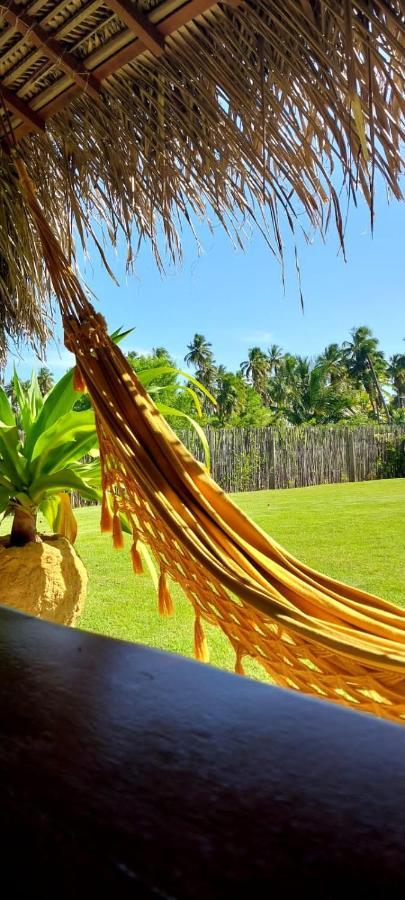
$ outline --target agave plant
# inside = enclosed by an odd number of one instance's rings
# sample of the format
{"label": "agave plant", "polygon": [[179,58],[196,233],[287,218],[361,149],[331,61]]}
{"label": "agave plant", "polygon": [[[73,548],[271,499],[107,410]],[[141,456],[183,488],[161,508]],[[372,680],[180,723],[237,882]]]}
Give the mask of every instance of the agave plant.
{"label": "agave plant", "polygon": [[[101,496],[101,475],[97,447],[97,436],[94,413],[88,396],[79,397],[74,387],[73,370],[69,370],[44,398],[41,393],[36,374],[32,375],[28,386],[22,385],[15,372],[13,380],[13,400],[0,387],[0,513],[13,515],[10,539],[10,546],[21,546],[29,542],[40,540],[37,531],[37,514],[42,513],[53,532],[65,535],[73,544],[77,531],[77,525],[70,501],[70,492],[75,491],[84,499],[98,501]],[[195,419],[176,407],[176,397],[187,391],[192,396],[197,415],[202,415],[197,395],[191,387],[181,384],[173,386],[173,405],[159,404],[159,386],[149,384],[167,374],[178,374],[178,370],[166,365],[138,372],[138,377],[155,397],[155,401],[162,414],[169,417],[182,417],[195,428],[203,444],[207,465],[209,461],[208,444],[203,430]],[[117,331],[112,337],[117,343],[130,332]],[[192,377],[181,373],[198,388],[205,391]],[[83,462],[83,457],[93,457],[89,462]]]}
{"label": "agave plant", "polygon": [[16,373],[12,381],[16,400],[16,412],[4,391],[0,388],[0,512],[13,515],[10,542],[11,546],[21,546],[31,541],[39,540],[37,532],[37,513],[42,512],[52,531],[64,534],[73,543],[76,536],[76,525],[69,498],[70,491],[78,491],[83,498],[96,501],[99,495],[100,465],[97,458],[86,464],[79,461],[97,447],[97,440],[93,409],[78,411],[73,408],[78,398],[73,386],[73,375],[70,370],[43,399],[36,375],[32,375],[27,389],[23,387]]}

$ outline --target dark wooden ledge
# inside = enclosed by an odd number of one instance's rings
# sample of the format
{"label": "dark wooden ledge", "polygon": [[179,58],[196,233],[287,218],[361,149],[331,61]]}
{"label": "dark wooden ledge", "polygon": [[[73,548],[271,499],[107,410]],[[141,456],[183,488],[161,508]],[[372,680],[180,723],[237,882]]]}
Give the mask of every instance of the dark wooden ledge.
{"label": "dark wooden ledge", "polygon": [[405,883],[405,729],[144,648],[46,624],[2,608],[0,612],[1,771],[0,840],[4,896],[26,897],[203,898],[308,897],[341,898],[343,890],[358,898],[402,896]]}

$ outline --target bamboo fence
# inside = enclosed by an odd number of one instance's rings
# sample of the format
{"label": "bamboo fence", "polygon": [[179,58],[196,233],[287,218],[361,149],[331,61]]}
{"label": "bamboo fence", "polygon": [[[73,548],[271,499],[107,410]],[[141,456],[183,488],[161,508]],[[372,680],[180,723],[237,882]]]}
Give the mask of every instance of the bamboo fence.
{"label": "bamboo fence", "polygon": [[[211,475],[226,492],[231,492],[301,487],[327,483],[353,482],[405,476],[405,426],[365,426],[356,428],[316,427],[291,427],[283,429],[275,427],[255,428],[215,428],[209,427],[205,429],[211,453]],[[181,439],[198,459],[203,460],[202,447],[198,437],[193,430],[178,432]],[[92,505],[83,501],[75,491],[72,495],[72,506]]]}
{"label": "bamboo fence", "polygon": [[[365,426],[355,428],[337,427],[293,427],[282,429],[274,427],[251,429],[236,428],[228,429],[207,428],[206,432],[211,453],[211,471],[214,478],[226,492],[299,487],[328,483],[351,482],[390,477],[399,477],[405,474],[405,426]],[[202,448],[197,436],[192,430],[180,433],[181,438],[197,458],[202,458]]]}

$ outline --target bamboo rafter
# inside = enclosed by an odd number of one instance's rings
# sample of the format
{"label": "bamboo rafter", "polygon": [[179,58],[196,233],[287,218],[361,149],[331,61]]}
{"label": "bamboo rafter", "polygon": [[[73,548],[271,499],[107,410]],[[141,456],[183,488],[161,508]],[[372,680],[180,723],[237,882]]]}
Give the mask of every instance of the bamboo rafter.
{"label": "bamboo rafter", "polygon": [[16,94],[3,85],[2,88],[2,95],[6,105],[15,115],[22,119],[25,126],[30,130],[45,131],[45,125],[44,118],[27,104]]}
{"label": "bamboo rafter", "polygon": [[141,39],[144,45],[156,56],[160,56],[163,51],[164,44],[164,40],[160,33],[159,28],[150,23],[147,17],[137,11],[131,0],[109,0],[109,5],[120,17],[134,34]]}
{"label": "bamboo rafter", "polygon": [[0,3],[0,10],[1,16],[27,38],[30,44],[39,49],[61,69],[76,82],[81,89],[87,91],[93,99],[98,99],[98,86],[93,80],[91,74],[84,72],[69,51],[48,34],[28,16],[24,14],[16,4],[10,2],[6,4]]}

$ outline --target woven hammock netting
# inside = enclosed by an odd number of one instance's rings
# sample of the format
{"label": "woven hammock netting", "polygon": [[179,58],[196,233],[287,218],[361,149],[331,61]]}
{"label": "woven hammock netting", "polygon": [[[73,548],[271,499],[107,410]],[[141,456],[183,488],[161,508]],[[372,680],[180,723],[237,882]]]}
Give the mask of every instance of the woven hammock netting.
{"label": "woven hammock netting", "polygon": [[95,312],[47,223],[21,160],[15,160],[24,194],[40,236],[44,257],[62,312],[66,345],[76,356],[78,381],[84,380],[94,407],[99,437],[103,494],[101,530],[112,530],[116,547],[122,542],[120,513],[124,513],[133,531],[132,559],[135,572],[142,570],[139,548],[143,543],[152,552],[159,569],[159,609],[162,614],[171,614],[170,580],[181,586],[195,613],[195,656],[203,662],[209,657],[202,623],[208,622],[222,629],[235,651],[235,671],[243,675],[243,661],[248,656],[259,662],[277,685],[334,701],[399,722],[405,720],[405,611],[384,600],[320,574],[294,558],[251,521],[214,482],[204,467],[188,452],[159,413],[119,348],[109,338],[103,317]]}

